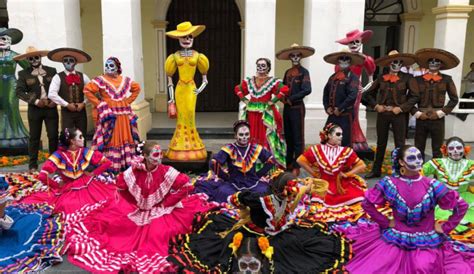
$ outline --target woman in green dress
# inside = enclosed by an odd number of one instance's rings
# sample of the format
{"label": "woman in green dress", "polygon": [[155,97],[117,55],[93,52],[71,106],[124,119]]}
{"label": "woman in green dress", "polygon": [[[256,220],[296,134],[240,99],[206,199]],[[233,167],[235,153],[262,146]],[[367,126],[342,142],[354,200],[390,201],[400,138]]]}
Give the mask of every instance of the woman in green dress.
{"label": "woman in green dress", "polygon": [[[28,132],[24,125],[19,112],[19,102],[15,92],[16,83],[15,74],[17,62],[13,60],[13,56],[19,55],[15,52],[10,50],[11,45],[19,43],[22,39],[23,35],[20,30],[11,28],[10,29],[0,28],[0,154],[26,154],[28,146]],[[18,63],[23,69],[29,66],[25,60]]]}
{"label": "woman in green dress", "polygon": [[[461,223],[451,233],[452,238],[463,242],[474,243],[474,160],[466,159],[466,156],[470,150],[470,146],[465,146],[464,141],[458,137],[450,137],[447,141],[441,148],[443,155],[448,156],[443,158],[435,158],[424,164],[423,169],[424,176],[433,176],[446,185],[450,189],[457,190],[462,198],[469,204],[469,208]],[[452,211],[443,210],[437,207],[435,213],[435,217],[440,221],[447,220],[452,213]]]}

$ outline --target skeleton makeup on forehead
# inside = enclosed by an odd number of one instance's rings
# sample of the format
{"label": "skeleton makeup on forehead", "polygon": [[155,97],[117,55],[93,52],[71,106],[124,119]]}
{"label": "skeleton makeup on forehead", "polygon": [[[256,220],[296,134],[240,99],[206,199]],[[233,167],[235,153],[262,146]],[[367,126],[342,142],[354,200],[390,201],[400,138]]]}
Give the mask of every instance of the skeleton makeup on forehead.
{"label": "skeleton makeup on forehead", "polygon": [[406,168],[411,171],[415,171],[417,172],[421,170],[422,168],[423,162],[423,158],[421,152],[415,147],[410,147],[405,151],[403,159],[403,162],[405,162],[405,168]]}
{"label": "skeleton makeup on forehead", "polygon": [[302,54],[300,52],[296,52],[294,53],[290,53],[289,56],[290,60],[291,60],[293,65],[299,65],[301,61]]}
{"label": "skeleton makeup on forehead", "polygon": [[38,55],[39,56],[33,56],[27,57],[27,60],[30,65],[34,68],[36,68],[40,66],[42,62],[42,57]]}
{"label": "skeleton makeup on forehead", "polygon": [[105,64],[105,73],[108,74],[114,74],[118,73],[118,67],[114,61],[110,59],[108,59]]}
{"label": "skeleton makeup on forehead", "polygon": [[148,163],[154,166],[160,165],[162,161],[163,155],[161,148],[159,145],[158,145],[153,146],[153,147],[148,155],[145,155],[145,158]]}
{"label": "skeleton makeup on forehead", "polygon": [[84,137],[82,132],[78,129],[77,129],[75,133],[75,137],[71,140],[71,144],[76,146],[76,147],[80,148],[84,147]]}
{"label": "skeleton makeup on forehead", "polygon": [[456,139],[454,139],[447,144],[447,149],[448,157],[453,160],[456,161],[463,159],[465,152],[465,148],[463,143]]}
{"label": "skeleton makeup on forehead", "polygon": [[269,59],[265,58],[259,58],[256,63],[257,71],[257,73],[262,75],[266,75],[270,72],[271,68],[271,63]]}
{"label": "skeleton makeup on forehead", "polygon": [[65,69],[70,72],[74,71],[75,67],[77,63],[76,59],[74,57],[70,56],[64,56],[62,62]]}
{"label": "skeleton makeup on forehead", "polygon": [[439,71],[440,68],[442,63],[441,60],[434,58],[430,58],[428,61],[428,69],[431,71]]}
{"label": "skeleton makeup on forehead", "polygon": [[187,36],[179,38],[179,42],[180,46],[184,49],[188,49],[192,48],[193,44],[194,37],[191,35],[187,35]]}
{"label": "skeleton makeup on forehead", "polygon": [[340,57],[339,56],[338,61],[339,67],[344,70],[345,69],[349,67],[350,67],[351,63],[351,57],[344,55]]}
{"label": "skeleton makeup on forehead", "polygon": [[359,39],[357,39],[348,43],[348,46],[351,52],[360,52],[362,45],[362,41]]}
{"label": "skeleton makeup on forehead", "polygon": [[390,68],[391,72],[396,72],[398,73],[401,69],[403,65],[403,61],[401,60],[395,60],[390,63]]}
{"label": "skeleton makeup on forehead", "polygon": [[255,274],[260,273],[261,265],[261,261],[254,257],[250,255],[245,255],[241,257],[238,260],[239,273],[251,274]]}
{"label": "skeleton makeup on forehead", "polygon": [[342,142],[343,135],[343,131],[342,128],[338,127],[333,128],[328,134],[328,139],[327,143],[333,145],[340,146]]}
{"label": "skeleton makeup on forehead", "polygon": [[10,36],[9,36],[3,35],[5,36],[0,36],[0,50],[9,50],[11,46],[12,40]]}
{"label": "skeleton makeup on forehead", "polygon": [[240,126],[237,131],[235,135],[237,143],[241,146],[245,146],[249,143],[250,135],[250,131],[248,127],[246,126]]}

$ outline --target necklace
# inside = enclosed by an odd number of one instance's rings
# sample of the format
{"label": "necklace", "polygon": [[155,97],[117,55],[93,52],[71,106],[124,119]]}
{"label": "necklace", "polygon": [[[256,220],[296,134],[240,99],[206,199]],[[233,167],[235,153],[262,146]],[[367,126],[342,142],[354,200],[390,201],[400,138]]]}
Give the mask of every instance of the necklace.
{"label": "necklace", "polygon": [[74,174],[78,169],[78,163],[81,153],[82,149],[80,149],[76,151],[72,151],[68,150],[72,155],[73,160],[72,160],[68,157],[67,152],[63,154],[66,160],[73,168]]}

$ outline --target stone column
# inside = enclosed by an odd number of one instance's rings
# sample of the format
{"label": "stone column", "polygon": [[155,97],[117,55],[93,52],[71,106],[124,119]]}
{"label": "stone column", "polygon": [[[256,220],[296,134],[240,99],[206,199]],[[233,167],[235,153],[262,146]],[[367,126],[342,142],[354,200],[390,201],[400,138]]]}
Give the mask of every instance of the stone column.
{"label": "stone column", "polygon": [[145,88],[143,78],[143,56],[142,45],[141,14],[140,1],[130,0],[101,0],[102,8],[103,48],[104,62],[108,57],[113,56],[117,57],[122,63],[123,75],[128,76],[140,84],[142,91],[132,106],[133,109],[138,116],[138,128],[141,140],[146,140],[146,134],[151,128],[151,115],[148,102],[144,100]]}
{"label": "stone column", "polygon": [[420,22],[423,17],[423,13],[419,12],[415,12],[411,13],[404,13],[399,16],[402,22],[401,31],[401,48],[403,53],[413,53],[419,48],[418,43],[420,32],[419,34],[420,26]]}
{"label": "stone column", "polygon": [[[315,54],[309,58],[303,59],[303,64],[309,71],[312,82],[312,93],[306,99],[305,139],[307,144],[313,144],[319,142],[319,132],[323,127],[326,121],[327,117],[322,104],[323,92],[324,87],[329,77],[334,71],[334,66],[323,61],[323,57],[327,54],[340,50],[345,47],[335,42],[338,39],[344,37],[347,32],[357,28],[362,30],[364,26],[364,16],[365,0],[355,0],[351,1],[337,0],[330,1],[324,0],[305,0],[304,9],[304,21],[303,44],[315,48]],[[359,116],[362,129],[365,131],[367,125],[364,108],[361,108]]]}
{"label": "stone column", "polygon": [[167,82],[166,76],[164,70],[164,64],[167,57],[166,54],[166,29],[168,22],[163,20],[154,20],[152,23],[154,27],[156,35],[157,47],[157,64],[158,88],[157,92],[155,96],[155,107],[156,111],[163,112],[167,111]]}

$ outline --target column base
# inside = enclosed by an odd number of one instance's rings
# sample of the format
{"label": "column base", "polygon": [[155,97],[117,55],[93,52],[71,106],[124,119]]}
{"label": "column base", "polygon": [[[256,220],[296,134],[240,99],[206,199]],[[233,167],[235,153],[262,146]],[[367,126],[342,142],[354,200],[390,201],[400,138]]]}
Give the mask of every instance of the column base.
{"label": "column base", "polygon": [[149,103],[144,100],[137,103],[133,103],[132,105],[132,109],[138,117],[138,130],[140,138],[140,140],[147,140],[147,134],[150,129],[151,129],[152,125],[152,115],[151,115]]}

